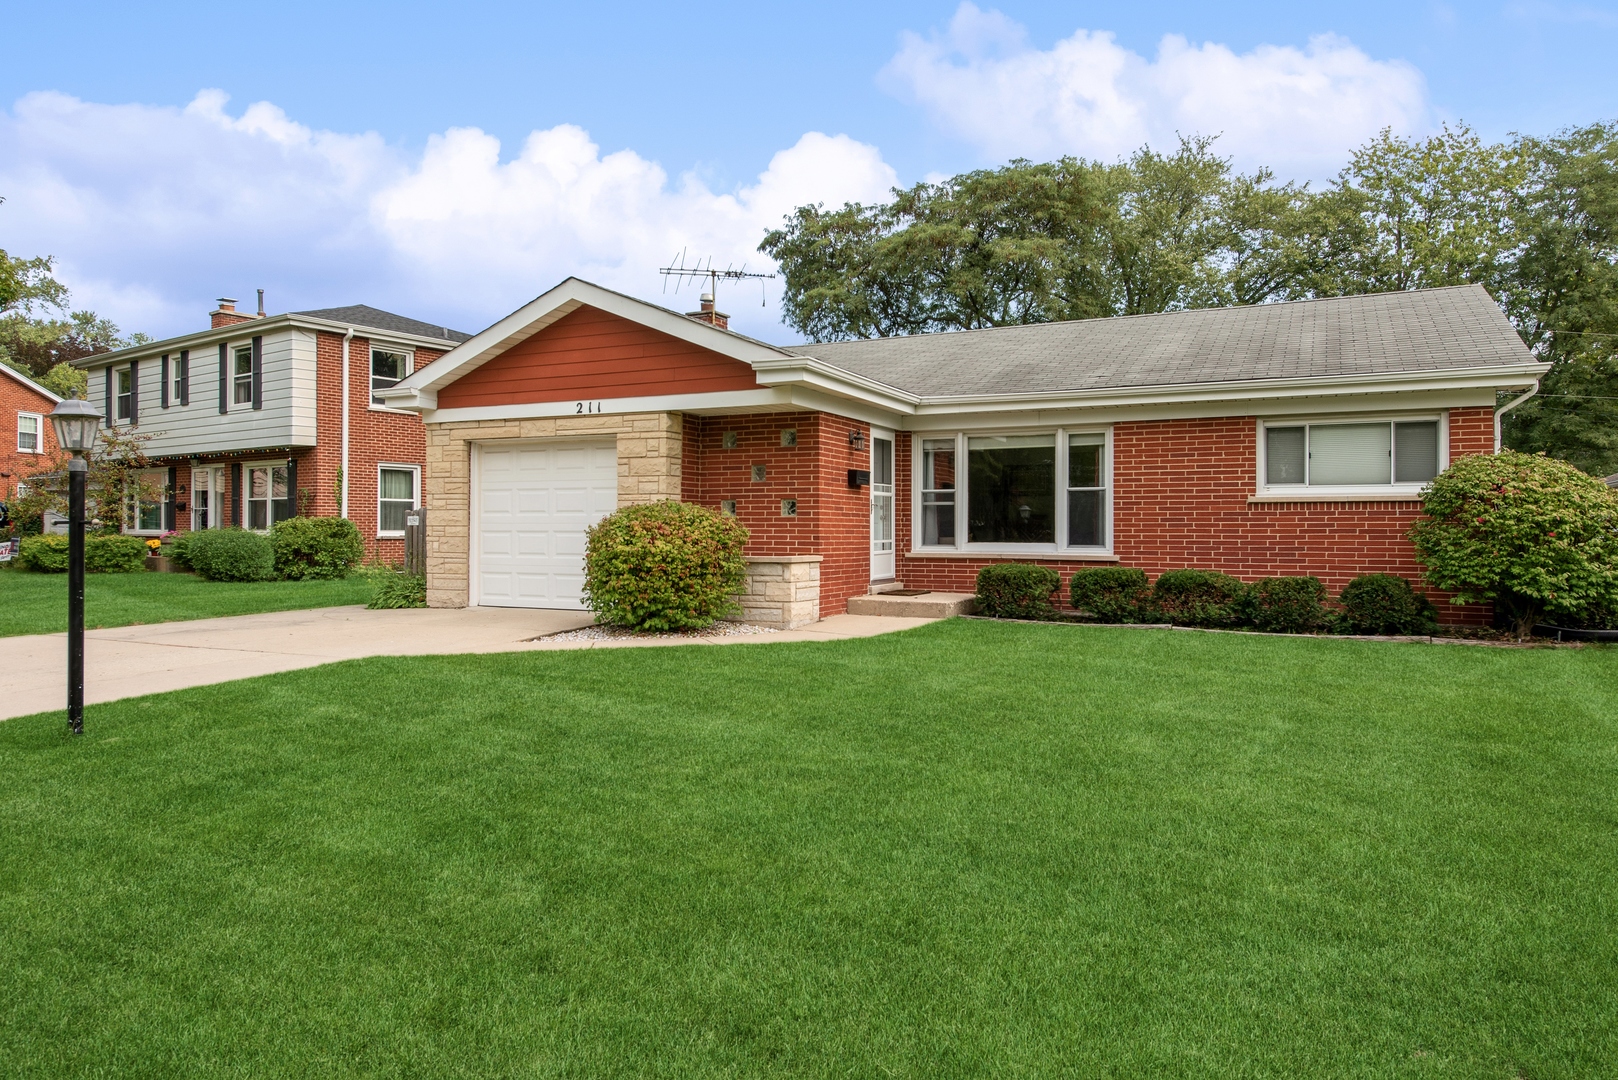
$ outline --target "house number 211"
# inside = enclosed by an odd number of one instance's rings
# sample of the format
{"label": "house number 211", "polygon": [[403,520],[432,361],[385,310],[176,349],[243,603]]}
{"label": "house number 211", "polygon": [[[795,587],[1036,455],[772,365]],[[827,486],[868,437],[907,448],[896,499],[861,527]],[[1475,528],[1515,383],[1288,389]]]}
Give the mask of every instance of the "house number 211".
{"label": "house number 211", "polygon": [[576,414],[583,414],[598,413],[602,412],[602,404],[600,401],[590,402],[581,401],[575,403],[576,407],[575,410]]}

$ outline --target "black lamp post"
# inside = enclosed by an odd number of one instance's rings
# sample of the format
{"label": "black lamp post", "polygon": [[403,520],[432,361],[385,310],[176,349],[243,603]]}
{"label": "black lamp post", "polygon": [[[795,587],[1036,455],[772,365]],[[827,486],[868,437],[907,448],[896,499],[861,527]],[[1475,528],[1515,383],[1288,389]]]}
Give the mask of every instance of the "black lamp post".
{"label": "black lamp post", "polygon": [[85,563],[84,546],[87,457],[97,438],[102,415],[88,402],[80,399],[65,399],[59,403],[50,415],[59,446],[71,455],[69,463],[69,600],[68,657],[68,716],[71,733],[83,734],[84,665],[84,601]]}

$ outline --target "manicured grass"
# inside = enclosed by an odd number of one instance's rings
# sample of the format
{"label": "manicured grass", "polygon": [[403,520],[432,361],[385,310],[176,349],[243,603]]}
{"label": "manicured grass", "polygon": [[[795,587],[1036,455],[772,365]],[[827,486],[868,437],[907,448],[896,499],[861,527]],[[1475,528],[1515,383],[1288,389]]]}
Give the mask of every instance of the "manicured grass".
{"label": "manicured grass", "polygon": [[[225,583],[206,581],[193,575],[143,572],[127,574],[94,574],[86,576],[86,627],[110,627],[364,603],[370,599],[373,587],[369,579],[358,574],[339,581]],[[0,637],[66,631],[67,575],[29,572],[8,568],[0,571]]]}
{"label": "manicured grass", "polygon": [[1618,650],[1520,651],[954,621],[891,637],[826,644],[669,648],[362,661],[91,708],[82,740],[66,738],[60,714],[0,723],[0,1072],[7,1076],[632,1076],[1593,1077],[1613,1074],[1618,1039]]}

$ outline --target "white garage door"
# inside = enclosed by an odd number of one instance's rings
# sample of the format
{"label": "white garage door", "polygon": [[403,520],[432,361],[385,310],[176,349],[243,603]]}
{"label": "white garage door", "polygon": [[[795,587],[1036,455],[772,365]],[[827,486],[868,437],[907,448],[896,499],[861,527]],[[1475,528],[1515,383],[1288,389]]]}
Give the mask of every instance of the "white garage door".
{"label": "white garage door", "polygon": [[490,606],[582,609],[583,562],[586,529],[617,508],[617,467],[615,442],[591,443],[565,442],[481,446],[480,452],[477,554],[478,603]]}

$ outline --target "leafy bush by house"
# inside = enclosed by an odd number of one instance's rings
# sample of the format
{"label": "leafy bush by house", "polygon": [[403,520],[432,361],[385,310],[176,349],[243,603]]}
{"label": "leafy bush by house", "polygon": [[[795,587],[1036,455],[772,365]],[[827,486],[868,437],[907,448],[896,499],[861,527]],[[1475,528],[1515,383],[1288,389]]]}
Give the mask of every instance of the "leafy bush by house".
{"label": "leafy bush by house", "polygon": [[1452,592],[1459,603],[1491,601],[1510,619],[1521,639],[1546,615],[1583,618],[1593,611],[1618,608],[1618,492],[1570,465],[1544,456],[1509,452],[1462,457],[1437,477],[1423,494],[1426,516],[1413,526],[1409,534],[1432,586]]}
{"label": "leafy bush by house", "polygon": [[[143,537],[114,535],[85,535],[85,570],[90,573],[126,573],[144,570],[147,549]],[[66,573],[69,561],[69,537],[53,534],[24,537],[16,561],[21,568],[48,573]]]}
{"label": "leafy bush by house", "polygon": [[592,527],[587,537],[584,596],[587,605],[603,621],[643,631],[661,632],[704,628],[736,608],[734,598],[745,581],[746,567],[742,552],[750,533],[734,518],[694,504],[666,501],[621,508]]}
{"label": "leafy bush by house", "polygon": [[269,537],[240,528],[209,529],[193,534],[187,548],[187,557],[193,569],[206,579],[216,581],[259,581],[273,579],[275,567],[275,549]]}
{"label": "leafy bush by house", "polygon": [[1141,621],[1151,617],[1151,591],[1145,571],[1132,567],[1095,567],[1077,570],[1069,581],[1069,595],[1072,606],[1091,615],[1104,622],[1117,623]]}
{"label": "leafy bush by house", "polygon": [[1241,620],[1240,605],[1247,587],[1236,578],[1221,573],[1191,569],[1164,572],[1153,585],[1152,599],[1161,617],[1178,625],[1217,628],[1236,626]]}
{"label": "leafy bush by house", "polygon": [[1341,627],[1351,633],[1387,635],[1414,635],[1431,634],[1437,630],[1436,609],[1428,599],[1414,590],[1408,580],[1394,575],[1368,574],[1354,578],[1344,588],[1338,598],[1342,611],[1339,622]]}
{"label": "leafy bush by house", "polygon": [[1263,578],[1247,586],[1240,602],[1241,620],[1261,631],[1277,633],[1310,633],[1326,624],[1327,614],[1324,604],[1326,589],[1319,579],[1311,576]]}
{"label": "leafy bush by house", "polygon": [[1000,563],[983,567],[977,575],[976,588],[979,609],[983,614],[996,617],[1041,619],[1053,617],[1057,611],[1050,597],[1060,589],[1060,575],[1056,570],[1032,564]]}
{"label": "leafy bush by house", "polygon": [[370,609],[426,608],[425,579],[423,575],[414,575],[392,570],[388,570],[376,575],[374,593],[366,606]]}
{"label": "leafy bush by house", "polygon": [[315,517],[299,516],[277,522],[271,532],[274,554],[274,569],[277,576],[290,580],[337,579],[345,577],[365,554],[359,531],[350,520],[338,517]]}
{"label": "leafy bush by house", "polygon": [[166,553],[176,567],[187,570],[193,569],[189,557],[189,545],[195,533],[187,532],[175,535],[168,541]]}

